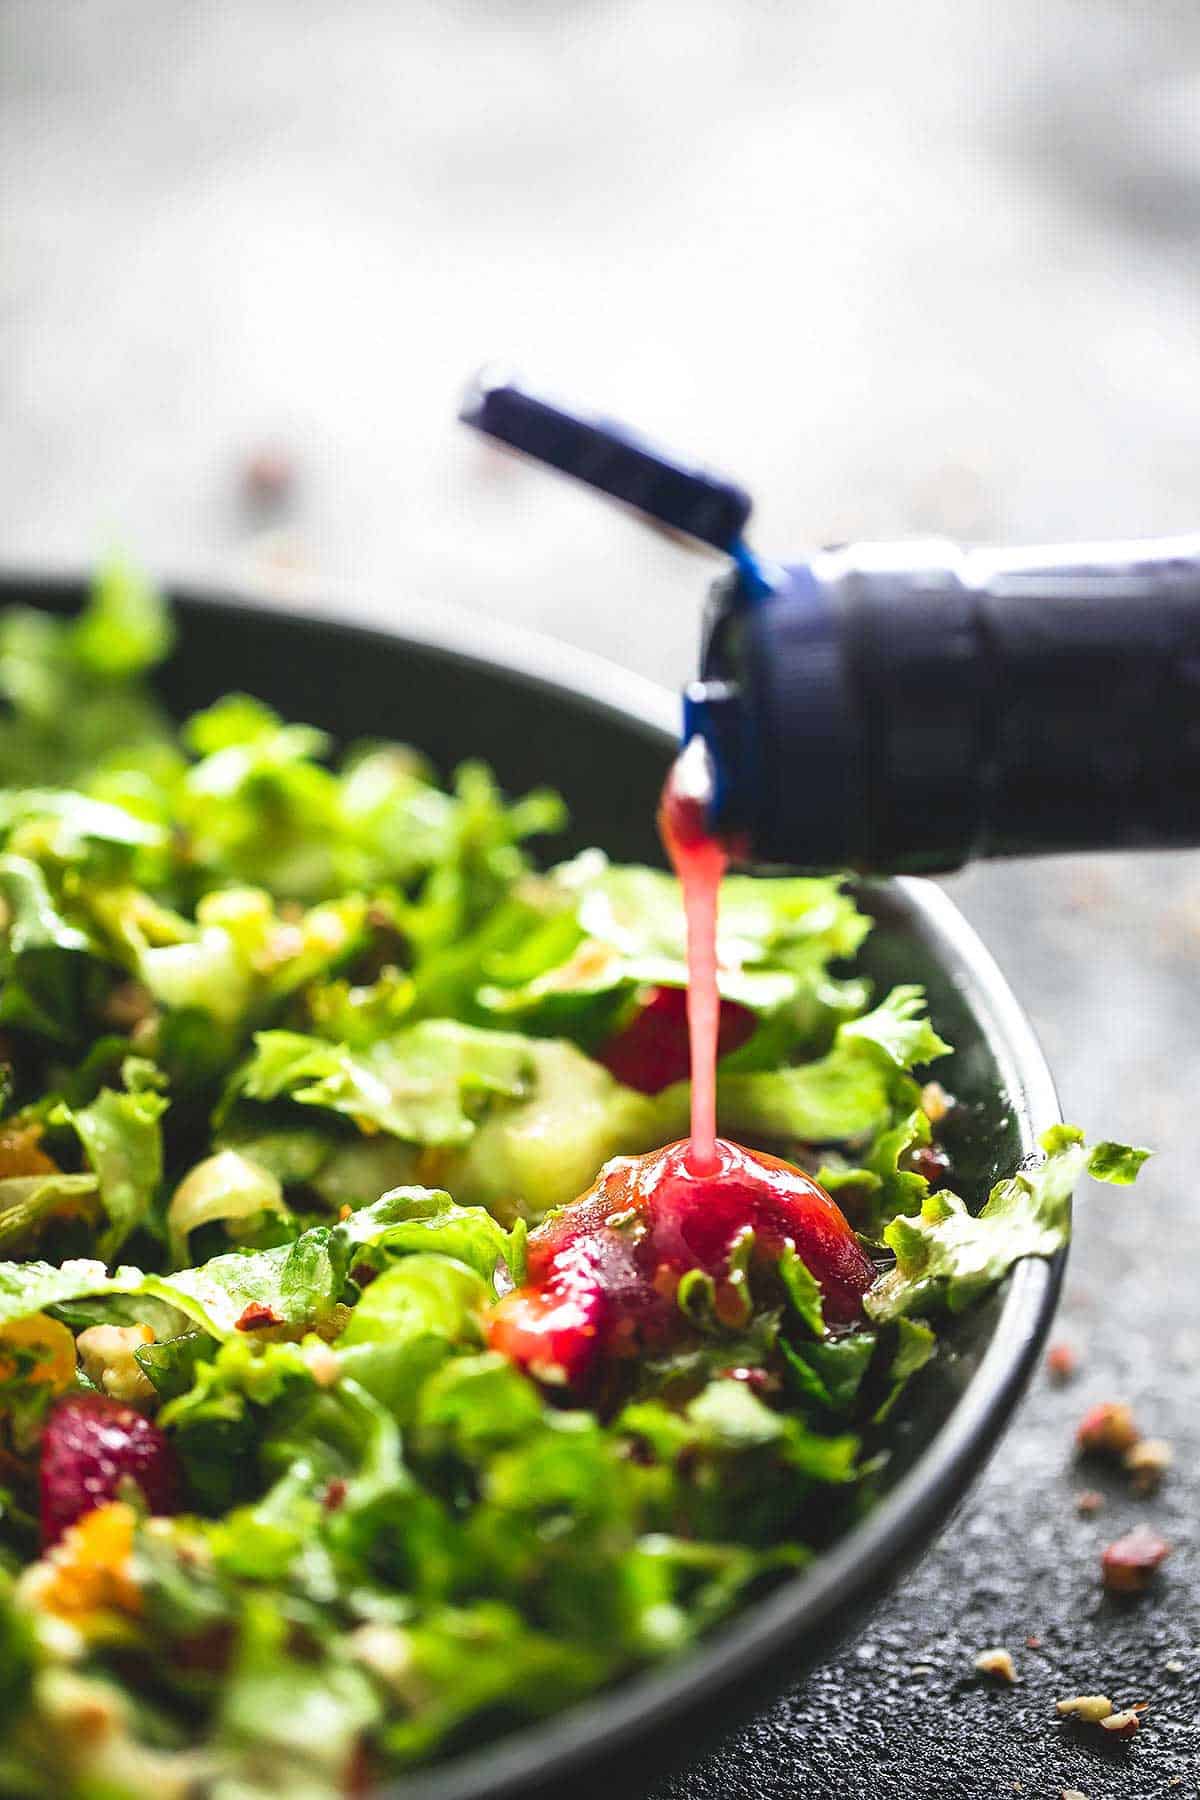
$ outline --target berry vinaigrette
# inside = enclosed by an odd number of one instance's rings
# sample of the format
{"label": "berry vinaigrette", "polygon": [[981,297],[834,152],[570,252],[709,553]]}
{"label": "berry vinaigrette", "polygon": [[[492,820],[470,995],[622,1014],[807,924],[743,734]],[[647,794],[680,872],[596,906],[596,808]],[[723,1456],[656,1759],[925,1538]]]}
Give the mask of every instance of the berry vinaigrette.
{"label": "berry vinaigrette", "polygon": [[691,1132],[686,1164],[693,1175],[702,1176],[716,1172],[716,1064],[721,1005],[717,977],[717,923],[719,888],[729,860],[725,843],[709,832],[705,810],[709,792],[707,753],[701,739],[693,739],[673,764],[664,787],[657,818],[662,840],[682,887],[686,922],[688,969],[687,1012],[690,1043],[691,1099]]}
{"label": "berry vinaigrette", "polygon": [[[786,1162],[716,1138],[716,1072],[718,1053],[753,1029],[753,1016],[721,1002],[718,986],[717,913],[720,882],[730,861],[727,848],[707,828],[708,773],[703,745],[695,740],[676,761],[664,787],[658,818],[664,844],[681,883],[686,917],[689,982],[686,999],[691,1078],[691,1138],[643,1156],[615,1158],[581,1199],[553,1214],[529,1237],[526,1284],[500,1300],[489,1320],[489,1343],[545,1382],[593,1393],[606,1368],[674,1342],[687,1327],[676,1298],[681,1277],[696,1270],[711,1278],[717,1319],[736,1327],[749,1300],[738,1252],[748,1241],[756,1280],[770,1289],[784,1251],[795,1250],[821,1288],[826,1321],[838,1326],[861,1318],[861,1300],[875,1273],[839,1208],[814,1179]],[[662,989],[653,991],[638,1019],[601,1054],[617,1077],[652,1093],[676,1058],[679,1014]]]}

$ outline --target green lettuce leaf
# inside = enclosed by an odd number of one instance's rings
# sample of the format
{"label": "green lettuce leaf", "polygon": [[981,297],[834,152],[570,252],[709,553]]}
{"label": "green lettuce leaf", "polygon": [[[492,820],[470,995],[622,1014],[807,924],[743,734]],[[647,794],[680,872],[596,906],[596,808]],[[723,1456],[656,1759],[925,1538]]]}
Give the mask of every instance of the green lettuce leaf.
{"label": "green lettuce leaf", "polygon": [[1131,1147],[1104,1140],[1091,1148],[1088,1163],[1088,1173],[1095,1179],[1115,1185],[1128,1185],[1134,1183],[1142,1166],[1152,1153],[1148,1149]]}
{"label": "green lettuce leaf", "polygon": [[143,674],[161,662],[171,650],[174,635],[169,611],[160,593],[137,570],[117,559],[102,566],[94,582],[87,608],[68,630],[71,654],[82,670],[106,680],[121,680]]}
{"label": "green lettuce leaf", "polygon": [[[610,865],[598,853],[590,852],[555,871],[552,878],[574,901],[575,942],[546,938],[546,950],[560,956],[516,981],[517,966],[508,968],[509,983],[492,982],[478,994],[481,1005],[536,1030],[555,1029],[589,1039],[613,1020],[613,1005],[598,1011],[593,1003],[602,996],[616,1002],[643,986],[686,987],[686,929],[678,883],[672,876],[646,868]],[[798,878],[765,880],[733,875],[722,884],[718,932],[719,986],[722,996],[766,1015],[806,1000],[805,1014],[792,1022],[794,1038],[816,1027],[813,1005],[833,960],[853,955],[871,925],[835,880]]]}
{"label": "green lettuce leaf", "polygon": [[482,1340],[481,1321],[493,1294],[490,1282],[474,1271],[442,1254],[416,1253],[385,1269],[364,1292],[337,1344],[343,1372],[383,1404],[406,1428],[415,1414],[423,1385],[458,1347],[477,1348]]}
{"label": "green lettuce leaf", "polygon": [[515,1607],[498,1601],[477,1601],[468,1606],[438,1609],[406,1629],[403,1640],[411,1660],[417,1698],[407,1714],[388,1726],[383,1740],[390,1755],[403,1765],[424,1760],[454,1739],[456,1733],[478,1714],[492,1719],[500,1728],[551,1715],[581,1698],[605,1679],[614,1666],[613,1656],[586,1644],[572,1643],[529,1624]]}
{"label": "green lettuce leaf", "polygon": [[87,607],[77,620],[61,619],[33,609],[9,608],[0,617],[0,696],[5,712],[0,719],[0,786],[16,788],[55,785],[78,787],[99,779],[114,760],[130,765],[141,753],[169,751],[169,726],[141,685],[139,676],[167,647],[170,627],[167,612],[159,597],[115,564],[99,572]]}
{"label": "green lettuce leaf", "polygon": [[929,1194],[918,1217],[899,1216],[884,1230],[884,1240],[896,1256],[896,1266],[878,1279],[865,1299],[866,1311],[881,1323],[908,1314],[960,1311],[993,1286],[1024,1256],[1054,1256],[1068,1241],[1072,1193],[1085,1172],[1104,1180],[1128,1181],[1138,1165],[1137,1153],[1106,1144],[1098,1157],[1088,1151],[1081,1132],[1072,1127],[1056,1127],[1043,1139],[1047,1155],[1041,1164],[995,1184],[979,1215],[972,1215],[962,1200],[948,1191]]}
{"label": "green lettuce leaf", "polygon": [[[247,1308],[265,1308],[270,1315],[242,1329],[284,1327],[293,1335],[335,1323],[352,1262],[372,1257],[382,1261],[418,1250],[450,1252],[490,1280],[498,1257],[517,1257],[510,1235],[484,1213],[457,1207],[443,1194],[404,1188],[351,1215],[336,1226],[315,1225],[288,1244],[257,1251],[234,1251],[213,1258],[201,1265],[165,1276],[124,1265],[110,1274],[99,1260],[74,1259],[57,1266],[44,1262],[0,1263],[0,1324],[88,1297],[144,1296],[163,1301],[217,1339],[236,1333]],[[70,1179],[90,1189],[93,1177],[56,1178],[60,1182]]]}
{"label": "green lettuce leaf", "polygon": [[937,1352],[937,1340],[933,1330],[919,1320],[900,1316],[896,1321],[897,1342],[888,1373],[888,1391],[872,1417],[872,1423],[881,1424],[890,1415],[912,1378],[931,1361]]}
{"label": "green lettuce leaf", "polygon": [[139,817],[124,807],[66,789],[27,789],[0,791],[0,832],[7,838],[19,827],[34,823],[49,824],[54,828],[46,846],[58,860],[68,861],[82,858],[93,845],[122,850],[163,848],[168,836],[161,825]]}
{"label": "green lettuce leaf", "polygon": [[63,1104],[50,1116],[53,1124],[68,1124],[78,1136],[88,1166],[95,1176],[108,1223],[98,1239],[97,1249],[107,1262],[136,1228],[146,1220],[162,1180],[163,1158],[161,1119],[168,1101],[150,1086],[122,1092],[104,1086],[89,1105],[73,1109]]}
{"label": "green lettuce leaf", "polygon": [[490,1208],[499,1219],[535,1218],[581,1194],[611,1155],[652,1147],[661,1132],[663,1113],[658,1103],[626,1088],[570,1043],[475,1028],[447,1020],[423,1021],[356,1051],[297,1033],[275,1031],[258,1034],[254,1055],[231,1082],[222,1111],[225,1135],[245,1133],[251,1104],[283,1099],[350,1118],[363,1132],[382,1132],[437,1152],[435,1174],[465,1202]]}
{"label": "green lettuce leaf", "polygon": [[[946,1053],[948,1048],[934,1032],[923,1012],[923,990],[905,985],[894,989],[873,1012],[838,1026],[832,1049],[822,1058],[788,1067],[748,1073],[721,1073],[718,1082],[718,1116],[721,1129],[731,1136],[821,1144],[869,1138],[890,1126],[897,1101],[915,1101],[915,1088],[905,1080],[906,1069]],[[683,1084],[658,1097],[662,1118],[679,1132],[684,1126],[687,1089]]]}
{"label": "green lettuce leaf", "polygon": [[499,1262],[503,1261],[511,1268],[519,1262],[523,1233],[509,1233],[481,1206],[459,1206],[444,1191],[406,1185],[386,1193],[376,1202],[353,1212],[337,1229],[351,1246],[380,1247],[391,1257],[433,1252],[467,1266],[490,1285]]}
{"label": "green lettuce leaf", "polygon": [[260,1222],[266,1213],[290,1223],[291,1215],[283,1197],[281,1183],[271,1170],[232,1149],[224,1149],[193,1166],[175,1190],[167,1214],[168,1247],[173,1263],[185,1264],[190,1234],[204,1225],[219,1221],[236,1228],[231,1234],[235,1236],[249,1224]]}
{"label": "green lettuce leaf", "polygon": [[0,1179],[0,1252],[9,1257],[26,1252],[34,1245],[50,1221],[63,1217],[94,1214],[98,1182],[93,1175],[55,1172]]}
{"label": "green lettuce leaf", "polygon": [[355,893],[318,905],[294,918],[283,918],[270,894],[260,888],[231,888],[206,894],[197,905],[195,924],[183,921],[179,930],[155,920],[161,941],[151,941],[127,915],[126,929],[134,943],[137,971],[155,998],[173,1009],[201,1009],[228,1026],[240,1026],[255,1012],[266,1012],[306,983],[329,974],[351,955],[362,940],[367,902]]}
{"label": "green lettuce leaf", "polygon": [[94,960],[100,954],[94,941],[60,911],[37,864],[23,857],[7,854],[0,856],[0,918],[4,923],[0,941],[0,1023],[25,1029],[58,1044],[73,1044],[81,1038],[89,1003],[97,996],[103,973]]}
{"label": "green lettuce leaf", "polygon": [[346,1792],[353,1770],[354,1752],[361,1736],[378,1724],[382,1715],[381,1694],[361,1666],[339,1651],[336,1640],[323,1644],[315,1654],[298,1655],[289,1645],[289,1621],[268,1595],[247,1594],[244,1600],[233,1667],[222,1691],[214,1740],[218,1751],[233,1756],[239,1772],[234,1791],[247,1797],[294,1796],[296,1800],[330,1800]]}
{"label": "green lettuce leaf", "polygon": [[592,1185],[602,1165],[615,1155],[648,1150],[667,1137],[679,1136],[685,1107],[668,1119],[658,1101],[626,1088],[569,1042],[551,1039],[525,1039],[529,1070],[526,1097],[494,1105],[480,1121],[468,1143],[439,1167],[438,1178],[466,1203],[483,1206],[507,1223],[522,1217],[535,1221],[555,1207],[571,1202]]}
{"label": "green lettuce leaf", "polygon": [[451,1146],[465,1141],[474,1131],[474,1117],[494,1095],[517,1098],[527,1090],[529,1059],[525,1041],[509,1034],[480,1031],[445,1020],[423,1022],[356,1052],[296,1033],[272,1031],[258,1034],[253,1057],[234,1080],[232,1093],[257,1102],[285,1098],[347,1116],[364,1130],[380,1130],[413,1143]]}

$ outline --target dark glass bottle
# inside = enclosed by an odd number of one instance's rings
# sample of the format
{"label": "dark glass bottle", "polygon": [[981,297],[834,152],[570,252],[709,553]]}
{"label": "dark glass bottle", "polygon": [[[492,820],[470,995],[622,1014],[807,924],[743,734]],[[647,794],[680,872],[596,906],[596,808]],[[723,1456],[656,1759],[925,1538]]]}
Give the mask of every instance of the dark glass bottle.
{"label": "dark glass bottle", "polygon": [[858,546],[822,553],[749,589],[739,570],[715,589],[699,681],[687,695],[687,732],[704,736],[714,757],[716,825],[744,837],[754,860],[800,868],[926,873],[957,867],[971,858],[1114,848],[1200,845],[1200,542],[1200,538],[1053,549],[960,551],[949,545]]}

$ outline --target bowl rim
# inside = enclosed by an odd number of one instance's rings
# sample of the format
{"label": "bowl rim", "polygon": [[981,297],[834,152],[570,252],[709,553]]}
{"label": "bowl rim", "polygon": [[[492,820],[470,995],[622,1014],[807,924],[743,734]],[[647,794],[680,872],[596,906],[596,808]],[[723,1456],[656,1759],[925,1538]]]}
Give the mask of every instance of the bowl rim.
{"label": "bowl rim", "polygon": [[[1008,1279],[992,1334],[977,1368],[924,1452],[890,1492],[832,1547],[688,1652],[544,1721],[433,1767],[391,1779],[376,1791],[381,1800],[494,1800],[523,1795],[611,1752],[626,1751],[692,1709],[718,1705],[722,1695],[750,1672],[784,1657],[799,1633],[814,1637],[881,1587],[933,1536],[989,1457],[1024,1389],[1055,1310],[1066,1259],[1065,1250],[1050,1260],[1028,1257],[1017,1264]],[[163,587],[184,610],[245,610],[307,632],[335,631],[392,645],[410,642],[445,659],[500,669],[535,688],[565,691],[589,711],[608,714],[667,748],[677,738],[680,709],[677,699],[656,683],[552,637],[451,606],[408,603],[394,626],[339,584],[306,580],[291,584],[285,596],[248,584],[167,580]],[[1040,1136],[1062,1118],[1053,1079],[1034,1031],[993,958],[948,895],[925,878],[899,877],[879,886],[886,906],[933,950],[980,1024],[999,1069],[1025,1159],[1036,1153]],[[0,605],[41,594],[59,609],[85,591],[88,577],[58,569],[0,570]]]}

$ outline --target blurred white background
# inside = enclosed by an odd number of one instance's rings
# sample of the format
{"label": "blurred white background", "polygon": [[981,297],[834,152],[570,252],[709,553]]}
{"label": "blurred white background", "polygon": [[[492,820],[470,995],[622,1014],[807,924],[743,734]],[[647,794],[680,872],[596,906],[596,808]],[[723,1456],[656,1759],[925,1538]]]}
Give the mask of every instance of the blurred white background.
{"label": "blurred white background", "polygon": [[[165,573],[255,574],[285,585],[291,567],[350,583],[393,616],[420,594],[538,625],[675,683],[691,668],[705,567],[566,485],[490,454],[453,423],[463,377],[494,356],[737,473],[759,496],[757,543],[780,552],[853,535],[934,531],[1020,538],[1195,528],[1200,515],[1200,339],[1194,232],[1200,217],[1200,12],[1192,0],[915,0],[611,0],[554,7],[541,0],[340,0],[9,0],[0,10],[0,506],[6,561],[78,563],[117,543]],[[248,510],[238,482],[245,457],[276,446],[295,468],[294,505]]]}

